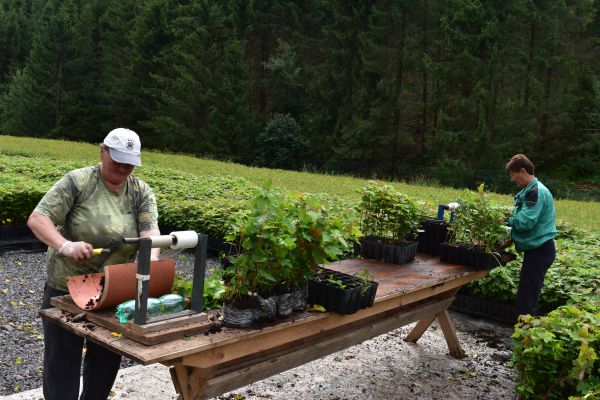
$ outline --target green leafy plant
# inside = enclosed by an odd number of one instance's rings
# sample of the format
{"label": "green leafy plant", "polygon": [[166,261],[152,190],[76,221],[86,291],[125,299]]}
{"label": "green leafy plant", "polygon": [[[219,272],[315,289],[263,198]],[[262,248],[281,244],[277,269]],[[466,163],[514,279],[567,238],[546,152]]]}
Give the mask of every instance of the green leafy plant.
{"label": "green leafy plant", "polygon": [[295,226],[295,238],[296,246],[293,251],[294,262],[297,266],[297,275],[293,277],[294,281],[305,282],[317,269],[320,264],[326,263],[339,259],[352,250],[354,243],[362,234],[358,227],[358,215],[352,207],[344,207],[324,196],[318,195],[299,194],[292,198],[287,210],[292,216]]}
{"label": "green leafy plant", "polygon": [[237,245],[239,255],[230,257],[231,265],[226,271],[227,292],[226,297],[232,299],[239,298],[251,292],[256,292],[267,295],[275,290],[282,289],[290,290],[305,284],[320,264],[338,259],[352,248],[354,241],[361,233],[353,223],[354,219],[351,212],[347,212],[321,196],[303,194],[294,196],[288,196],[272,188],[267,183],[258,190],[249,210],[241,211],[232,216],[229,227],[231,232],[226,238]]}
{"label": "green leafy plant", "polygon": [[368,287],[373,283],[374,279],[374,277],[371,272],[367,269],[363,269],[355,274],[354,276],[356,281],[360,284],[361,290],[361,294],[364,295]]}
{"label": "green leafy plant", "polygon": [[449,241],[452,243],[476,246],[487,252],[492,252],[498,244],[508,238],[508,229],[502,220],[507,214],[507,208],[498,206],[491,202],[484,190],[484,184],[479,186],[477,193],[467,191],[466,196],[456,201],[461,205],[455,212],[455,219],[449,228],[450,236]]}
{"label": "green leafy plant", "polygon": [[585,395],[600,389],[600,372],[597,354],[600,349],[600,303],[592,302],[563,306],[541,318],[526,316],[516,326],[513,336],[514,366],[518,373],[517,391],[523,399],[566,399],[570,396]]}
{"label": "green leafy plant", "polygon": [[346,286],[341,279],[336,279],[331,273],[327,279],[327,281],[330,283],[337,286],[342,289],[342,290],[346,288]]}
{"label": "green leafy plant", "polygon": [[[222,278],[222,273],[220,270],[212,269],[208,271],[209,275],[204,281],[203,305],[203,309],[206,310],[216,309],[221,307],[223,294],[224,294],[225,288]],[[191,300],[193,286],[192,282],[182,277],[176,276],[173,283],[171,290],[172,293],[176,293],[186,298]]]}
{"label": "green leafy plant", "polygon": [[226,270],[224,276],[226,284],[226,299],[238,299],[251,293],[270,294],[272,290],[282,282],[278,277],[292,275],[293,263],[292,250],[296,248],[295,233],[295,223],[292,215],[287,212],[288,201],[284,194],[271,188],[268,182],[257,190],[255,198],[251,202],[249,209],[236,213],[230,218],[229,225],[230,232],[225,238],[235,244],[239,254],[229,258],[231,264]]}
{"label": "green leafy plant", "polygon": [[370,182],[368,185],[360,189],[361,198],[358,208],[360,215],[361,231],[367,236],[372,236],[380,238],[391,243],[415,239],[418,231],[419,223],[422,218],[423,213],[419,203],[405,195],[394,190],[391,186],[374,182]]}

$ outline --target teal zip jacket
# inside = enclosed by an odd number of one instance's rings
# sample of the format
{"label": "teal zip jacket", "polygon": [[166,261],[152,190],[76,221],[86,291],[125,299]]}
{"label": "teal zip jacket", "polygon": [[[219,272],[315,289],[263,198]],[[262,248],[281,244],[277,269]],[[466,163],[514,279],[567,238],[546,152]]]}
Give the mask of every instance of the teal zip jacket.
{"label": "teal zip jacket", "polygon": [[537,248],[549,240],[553,239],[557,233],[555,222],[555,211],[553,198],[549,190],[535,177],[530,184],[515,195],[514,209],[507,222],[511,228],[511,236],[517,250],[522,251],[531,250]]}

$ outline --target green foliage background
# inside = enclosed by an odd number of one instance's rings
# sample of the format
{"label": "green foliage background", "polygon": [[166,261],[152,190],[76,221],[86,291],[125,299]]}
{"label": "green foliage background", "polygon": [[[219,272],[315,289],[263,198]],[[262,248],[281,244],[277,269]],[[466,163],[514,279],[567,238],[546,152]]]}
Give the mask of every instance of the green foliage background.
{"label": "green foliage background", "polygon": [[[363,0],[348,2],[321,0],[292,1],[288,0],[4,0],[0,9],[0,134],[99,142],[112,127],[125,126],[140,132],[145,147],[258,165],[409,179],[420,177],[459,187],[474,187],[483,180],[489,188],[507,192],[512,189],[501,168],[506,160],[518,151],[529,154],[554,195],[600,199],[599,187],[577,188],[567,181],[600,183],[600,85],[599,62],[600,2],[596,0],[566,1],[490,0]],[[277,125],[296,138],[283,143],[272,140]],[[285,115],[295,122],[282,124],[280,115]]]}

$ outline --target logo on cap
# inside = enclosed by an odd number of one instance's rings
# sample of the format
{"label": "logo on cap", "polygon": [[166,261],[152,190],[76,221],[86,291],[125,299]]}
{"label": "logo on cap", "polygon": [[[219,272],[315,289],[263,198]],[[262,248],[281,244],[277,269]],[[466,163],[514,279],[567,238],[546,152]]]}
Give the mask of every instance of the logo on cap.
{"label": "logo on cap", "polygon": [[129,139],[126,144],[126,145],[127,150],[131,150],[130,151],[134,149],[134,144],[133,140]]}

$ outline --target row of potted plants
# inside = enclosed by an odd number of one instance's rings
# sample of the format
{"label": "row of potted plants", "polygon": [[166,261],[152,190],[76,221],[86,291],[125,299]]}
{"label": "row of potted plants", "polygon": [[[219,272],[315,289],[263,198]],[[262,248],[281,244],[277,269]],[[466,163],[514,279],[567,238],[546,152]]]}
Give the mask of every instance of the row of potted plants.
{"label": "row of potted plants", "polygon": [[515,259],[516,255],[504,250],[510,242],[510,236],[509,227],[502,221],[508,212],[507,208],[494,205],[489,199],[484,190],[484,185],[480,184],[476,193],[467,192],[465,196],[458,200],[459,206],[455,211],[455,218],[449,226],[447,242],[440,244],[439,249],[441,261],[465,265],[478,269],[491,269]]}

